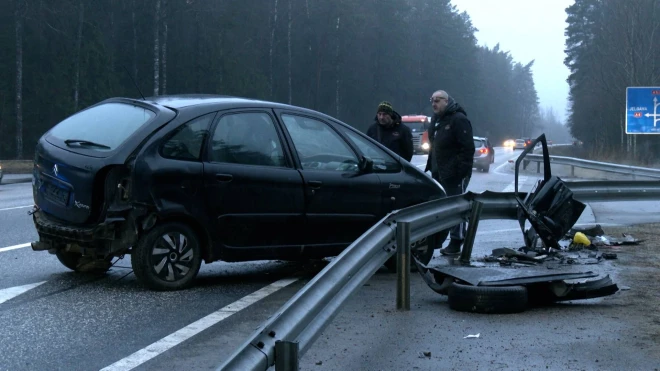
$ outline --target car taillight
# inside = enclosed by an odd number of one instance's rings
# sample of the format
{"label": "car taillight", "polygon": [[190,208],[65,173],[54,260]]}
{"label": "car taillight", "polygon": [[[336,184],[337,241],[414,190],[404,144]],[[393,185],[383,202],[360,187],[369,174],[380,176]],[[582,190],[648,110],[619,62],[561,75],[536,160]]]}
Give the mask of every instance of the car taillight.
{"label": "car taillight", "polygon": [[481,150],[480,148],[480,153],[485,154],[489,153],[488,152],[488,148],[482,148]]}

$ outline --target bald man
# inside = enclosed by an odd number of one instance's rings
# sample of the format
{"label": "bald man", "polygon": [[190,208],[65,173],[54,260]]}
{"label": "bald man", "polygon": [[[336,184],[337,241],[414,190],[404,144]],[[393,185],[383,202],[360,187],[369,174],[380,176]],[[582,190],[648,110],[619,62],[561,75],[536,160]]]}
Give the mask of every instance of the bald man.
{"label": "bald man", "polygon": [[[431,145],[431,151],[427,159],[426,171],[431,170],[433,176],[444,188],[448,196],[452,196],[465,193],[467,187],[472,174],[473,158],[475,149],[471,124],[464,109],[442,89],[434,92],[431,98],[432,107],[434,112],[428,132]],[[447,247],[440,250],[442,255],[458,255],[465,238],[466,228],[465,222],[453,227],[450,233],[450,242]]]}

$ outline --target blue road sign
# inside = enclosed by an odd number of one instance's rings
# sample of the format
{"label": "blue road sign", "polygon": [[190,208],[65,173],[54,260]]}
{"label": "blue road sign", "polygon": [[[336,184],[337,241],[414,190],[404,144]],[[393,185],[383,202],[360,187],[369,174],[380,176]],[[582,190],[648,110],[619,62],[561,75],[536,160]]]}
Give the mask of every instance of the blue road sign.
{"label": "blue road sign", "polygon": [[660,87],[627,87],[626,92],[626,134],[660,134]]}

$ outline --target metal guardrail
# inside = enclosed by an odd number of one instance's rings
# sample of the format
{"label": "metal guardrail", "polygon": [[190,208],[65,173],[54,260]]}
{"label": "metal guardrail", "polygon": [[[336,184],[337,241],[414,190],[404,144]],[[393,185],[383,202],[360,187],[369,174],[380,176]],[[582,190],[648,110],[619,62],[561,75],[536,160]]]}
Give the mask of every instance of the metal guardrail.
{"label": "metal guardrail", "polygon": [[[276,369],[297,370],[297,361],[312,345],[325,328],[339,312],[346,301],[396,252],[397,239],[404,249],[397,258],[399,266],[409,268],[407,263],[410,242],[447,229],[467,219],[475,203],[482,208],[480,219],[517,219],[517,204],[514,192],[485,192],[480,194],[469,193],[428,202],[392,212],[362,235],[333,260],[252,334],[218,370],[266,370],[276,364]],[[597,182],[564,182],[574,193],[573,197],[583,202],[604,201],[660,200],[660,182],[601,181]],[[401,298],[397,286],[397,309],[406,310],[405,297]],[[524,198],[526,194],[518,192],[519,197]]]}
{"label": "metal guardrail", "polygon": [[[550,156],[550,160],[551,164],[564,165],[571,166],[571,175],[575,177],[575,167],[583,168],[600,171],[629,175],[635,179],[636,176],[640,176],[654,178],[660,178],[660,169],[649,168],[625,165],[587,160],[561,156]],[[531,161],[537,163],[537,172],[540,172],[541,163],[543,162],[543,155],[535,154],[527,154],[525,160]],[[526,169],[528,161],[523,161],[523,169]]]}

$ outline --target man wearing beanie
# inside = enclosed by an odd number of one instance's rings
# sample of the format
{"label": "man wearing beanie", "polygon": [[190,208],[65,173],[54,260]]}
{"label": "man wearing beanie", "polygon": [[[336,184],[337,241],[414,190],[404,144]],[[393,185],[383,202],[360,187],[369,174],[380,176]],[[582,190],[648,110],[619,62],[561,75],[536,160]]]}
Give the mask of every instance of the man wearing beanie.
{"label": "man wearing beanie", "polygon": [[376,116],[373,123],[367,131],[367,135],[374,139],[396,153],[407,161],[411,161],[413,154],[413,146],[411,129],[401,123],[401,116],[394,110],[392,104],[386,101],[382,101],[378,106]]}

